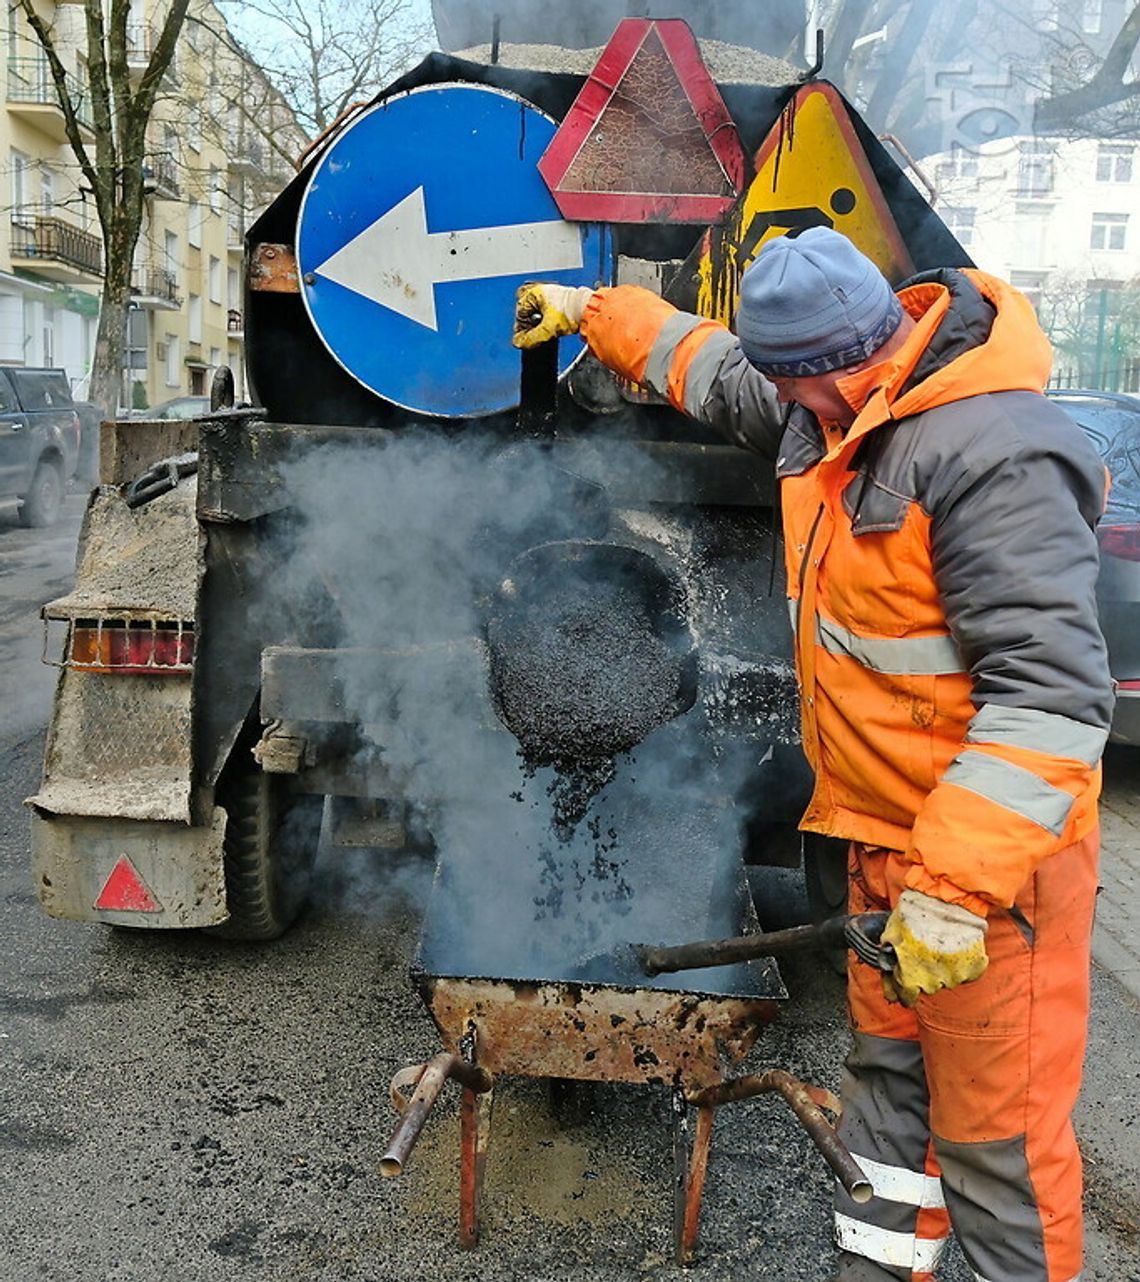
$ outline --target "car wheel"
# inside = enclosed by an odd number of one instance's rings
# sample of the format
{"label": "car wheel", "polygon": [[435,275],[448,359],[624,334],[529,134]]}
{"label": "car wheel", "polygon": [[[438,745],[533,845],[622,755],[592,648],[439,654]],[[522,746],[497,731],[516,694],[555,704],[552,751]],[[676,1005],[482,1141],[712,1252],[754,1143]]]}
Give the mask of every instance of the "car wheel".
{"label": "car wheel", "polygon": [[58,519],[64,496],[62,472],[57,464],[44,459],[38,465],[31,484],[19,508],[18,515],[22,525],[32,528],[40,528],[52,525]]}
{"label": "car wheel", "polygon": [[209,930],[216,935],[235,940],[262,941],[278,938],[295,921],[307,898],[312,868],[320,833],[324,797],[291,794],[283,777],[266,774],[250,760],[249,766],[231,767],[219,790],[219,802],[228,813],[224,837],[224,869],[229,920]]}

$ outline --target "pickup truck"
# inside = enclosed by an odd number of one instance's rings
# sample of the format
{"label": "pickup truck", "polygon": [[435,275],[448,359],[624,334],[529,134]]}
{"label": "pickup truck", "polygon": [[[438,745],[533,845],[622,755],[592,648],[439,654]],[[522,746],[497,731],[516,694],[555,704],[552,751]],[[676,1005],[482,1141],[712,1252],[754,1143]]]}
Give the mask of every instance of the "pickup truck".
{"label": "pickup truck", "polygon": [[81,426],[64,370],[0,367],[0,501],[16,499],[21,523],[32,528],[51,525],[58,516],[69,479],[75,474],[78,460]]}

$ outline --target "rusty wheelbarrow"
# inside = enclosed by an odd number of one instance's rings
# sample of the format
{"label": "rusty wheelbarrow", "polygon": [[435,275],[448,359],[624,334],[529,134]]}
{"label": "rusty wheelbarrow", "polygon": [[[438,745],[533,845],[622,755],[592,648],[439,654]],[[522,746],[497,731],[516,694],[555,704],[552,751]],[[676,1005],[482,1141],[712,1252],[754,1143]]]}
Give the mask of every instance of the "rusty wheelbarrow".
{"label": "rusty wheelbarrow", "polygon": [[[488,1144],[495,1082],[501,1075],[662,1085],[671,1091],[674,1138],[674,1244],[679,1263],[693,1262],[715,1113],[720,1106],[774,1090],[784,1098],[839,1181],[857,1202],[870,1199],[871,1185],[838,1136],[827,1114],[838,1114],[839,1104],[831,1092],[807,1084],[778,1067],[738,1079],[728,1076],[773,1017],[786,993],[770,953],[833,945],[843,932],[842,922],[820,931],[813,927],[666,949],[640,949],[640,982],[630,982],[629,952],[616,951],[611,961],[624,982],[530,981],[414,973],[419,990],[440,1032],[445,1050],[428,1062],[403,1070],[392,1082],[392,1099],[402,1117],[380,1166],[385,1176],[399,1175],[436,1099],[450,1078],[461,1086],[460,1243],[473,1248],[479,1240],[479,1200]],[[650,975],[683,967],[689,970],[713,965],[732,978],[709,992],[656,987]],[[883,921],[857,918],[846,935],[864,961],[887,965],[875,942]]]}

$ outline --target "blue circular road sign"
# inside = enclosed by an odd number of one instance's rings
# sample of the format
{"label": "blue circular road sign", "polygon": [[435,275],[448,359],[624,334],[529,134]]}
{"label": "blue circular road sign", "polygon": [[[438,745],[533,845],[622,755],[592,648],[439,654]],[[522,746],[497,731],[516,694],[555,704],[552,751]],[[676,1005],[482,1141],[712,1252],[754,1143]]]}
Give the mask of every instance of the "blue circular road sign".
{"label": "blue circular road sign", "polygon": [[[612,247],[605,226],[564,222],[536,166],[557,128],[554,121],[517,96],[483,86],[444,84],[418,88],[373,106],[356,118],[321,156],[302,199],[297,236],[297,256],[303,301],[317,334],[340,365],[364,386],[398,406],[430,416],[471,417],[502,411],[518,404],[520,361],[510,342],[516,288],[534,278],[595,287],[612,280]],[[560,342],[560,372],[565,374],[583,348],[576,337]]]}

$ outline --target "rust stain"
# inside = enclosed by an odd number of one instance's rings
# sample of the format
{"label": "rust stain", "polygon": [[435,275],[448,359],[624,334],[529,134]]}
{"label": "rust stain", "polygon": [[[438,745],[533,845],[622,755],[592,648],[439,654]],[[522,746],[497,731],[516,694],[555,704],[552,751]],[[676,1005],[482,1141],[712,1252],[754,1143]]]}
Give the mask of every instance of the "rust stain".
{"label": "rust stain", "polygon": [[300,288],[296,258],[293,247],[285,244],[262,243],[252,247],[249,260],[248,275],[250,290],[257,292],[298,293]]}

